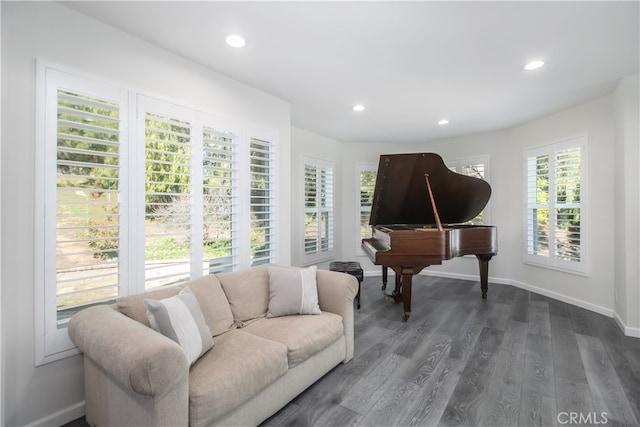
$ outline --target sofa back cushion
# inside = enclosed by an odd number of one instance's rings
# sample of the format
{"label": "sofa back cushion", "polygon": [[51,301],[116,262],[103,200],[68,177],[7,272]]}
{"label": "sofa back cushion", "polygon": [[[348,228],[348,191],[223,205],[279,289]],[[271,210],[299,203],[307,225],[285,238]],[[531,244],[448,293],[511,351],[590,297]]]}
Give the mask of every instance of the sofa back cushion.
{"label": "sofa back cushion", "polygon": [[269,302],[269,279],[268,266],[261,266],[247,270],[232,272],[218,273],[217,276],[227,297],[233,316],[236,321],[243,322],[266,316]]}
{"label": "sofa back cushion", "polygon": [[146,314],[146,308],[144,304],[144,299],[150,299],[159,300],[172,297],[178,294],[182,290],[183,286],[168,286],[147,292],[121,297],[116,300],[115,306],[118,311],[127,316],[147,326],[151,327]]}
{"label": "sofa back cushion", "polygon": [[207,275],[182,284],[178,286],[166,287],[143,293],[119,298],[116,302],[116,309],[127,316],[145,325],[150,327],[143,299],[150,299],[159,300],[171,297],[178,294],[185,286],[189,286],[192,292],[196,296],[206,323],[214,337],[234,328],[234,318],[224,292],[218,279],[215,275]]}
{"label": "sofa back cushion", "polygon": [[192,280],[184,285],[188,286],[196,297],[200,305],[205,320],[211,331],[213,336],[217,336],[235,327],[234,318],[229,303],[218,278],[214,275],[208,275]]}

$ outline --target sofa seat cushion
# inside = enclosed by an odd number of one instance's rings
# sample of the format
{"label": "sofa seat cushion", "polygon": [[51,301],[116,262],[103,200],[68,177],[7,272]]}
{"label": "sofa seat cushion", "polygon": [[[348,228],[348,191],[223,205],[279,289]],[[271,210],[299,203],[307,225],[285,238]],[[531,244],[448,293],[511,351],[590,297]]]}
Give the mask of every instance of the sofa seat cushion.
{"label": "sofa seat cushion", "polygon": [[293,368],[321,350],[325,348],[344,335],[342,317],[332,313],[324,312],[318,315],[296,315],[272,318],[263,318],[246,326],[241,330],[255,335],[284,344],[288,351],[289,368]]}
{"label": "sofa seat cushion", "polygon": [[189,375],[189,414],[191,426],[208,425],[228,412],[244,403],[288,371],[287,350],[286,345],[238,330],[233,330],[216,337],[215,346],[192,366]]}

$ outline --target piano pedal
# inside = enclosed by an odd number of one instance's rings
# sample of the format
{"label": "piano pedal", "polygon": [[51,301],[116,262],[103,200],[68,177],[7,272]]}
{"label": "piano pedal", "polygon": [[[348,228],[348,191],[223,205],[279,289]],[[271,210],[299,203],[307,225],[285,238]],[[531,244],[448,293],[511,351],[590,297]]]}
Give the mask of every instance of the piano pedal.
{"label": "piano pedal", "polygon": [[385,293],[384,296],[386,300],[394,302],[403,302],[403,297],[402,293],[395,293],[395,292],[392,294]]}

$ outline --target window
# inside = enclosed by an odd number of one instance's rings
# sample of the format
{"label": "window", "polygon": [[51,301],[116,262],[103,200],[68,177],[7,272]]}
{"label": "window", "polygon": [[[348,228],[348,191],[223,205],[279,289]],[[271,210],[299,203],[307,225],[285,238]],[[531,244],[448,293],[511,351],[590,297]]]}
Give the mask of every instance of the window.
{"label": "window", "polygon": [[[449,169],[457,173],[489,181],[489,160],[488,156],[481,156],[445,161],[449,168]],[[488,203],[487,206],[474,218],[467,222],[469,224],[476,225],[489,224],[489,211],[490,207]]]}
{"label": "window", "polygon": [[76,353],[66,333],[66,325],[71,316],[84,307],[114,301],[117,297],[181,282],[207,274],[274,262],[277,217],[275,210],[276,143],[271,131],[262,139],[251,138],[251,129],[246,136],[235,122],[113,86],[98,83],[39,64],[38,173],[36,190],[37,280],[40,285],[36,293],[37,352],[39,365]]}
{"label": "window", "polygon": [[362,239],[371,237],[371,228],[369,224],[374,191],[375,187],[377,171],[377,165],[371,164],[360,164],[357,169],[358,171],[358,210],[359,214],[358,223],[358,227],[359,233],[357,241],[359,251]]}
{"label": "window", "polygon": [[43,285],[36,291],[36,351],[39,363],[58,359],[74,353],[73,346],[66,332],[67,320],[80,309],[88,305],[112,301],[126,286],[122,279],[130,256],[120,237],[127,234],[127,216],[122,214],[127,208],[127,185],[122,184],[126,169],[128,117],[126,90],[77,78],[50,69],[38,68],[38,115],[37,140],[41,144],[36,151],[36,215],[35,219],[36,245],[36,281]]}
{"label": "window", "polygon": [[580,137],[525,151],[526,190],[526,261],[532,264],[582,273],[586,273],[584,246],[586,230],[584,220],[584,203],[586,167],[585,157],[586,137]]}
{"label": "window", "polygon": [[304,158],[304,201],[305,205],[304,214],[304,252],[306,261],[310,263],[330,258],[333,254],[334,235],[333,184],[333,163],[316,159]]}
{"label": "window", "polygon": [[203,172],[202,206],[203,232],[203,274],[232,271],[237,264],[239,242],[238,223],[239,225],[238,188],[239,182],[237,137],[233,133],[217,130],[212,127],[205,127],[203,133],[203,154],[202,158]]}
{"label": "window", "polygon": [[267,141],[254,138],[250,140],[250,200],[251,266],[256,266],[271,263],[275,260],[275,173],[275,148],[273,144]]}
{"label": "window", "polygon": [[192,162],[191,123],[163,114],[146,112],[144,121],[145,139],[145,219],[144,223],[145,273],[145,288],[149,289],[188,280],[191,275],[190,266],[192,238],[191,233],[193,220],[192,197]]}

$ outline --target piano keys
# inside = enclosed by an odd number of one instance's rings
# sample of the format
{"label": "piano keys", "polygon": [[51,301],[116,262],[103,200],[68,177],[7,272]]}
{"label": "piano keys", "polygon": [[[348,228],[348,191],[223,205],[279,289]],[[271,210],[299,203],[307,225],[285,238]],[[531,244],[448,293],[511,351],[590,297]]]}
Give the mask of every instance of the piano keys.
{"label": "piano keys", "polygon": [[491,189],[488,183],[481,179],[455,173],[448,169],[440,156],[434,153],[416,153],[412,154],[381,155],[373,198],[370,222],[373,237],[362,240],[362,248],[375,265],[382,265],[383,289],[386,289],[387,269],[391,268],[396,273],[396,285],[391,298],[403,304],[403,321],[408,321],[411,311],[412,277],[428,266],[441,264],[445,260],[464,255],[475,255],[479,263],[482,298],[486,298],[488,289],[488,267],[490,259],[497,254],[497,229],[493,226],[464,224],[477,216],[485,207],[490,197]]}

